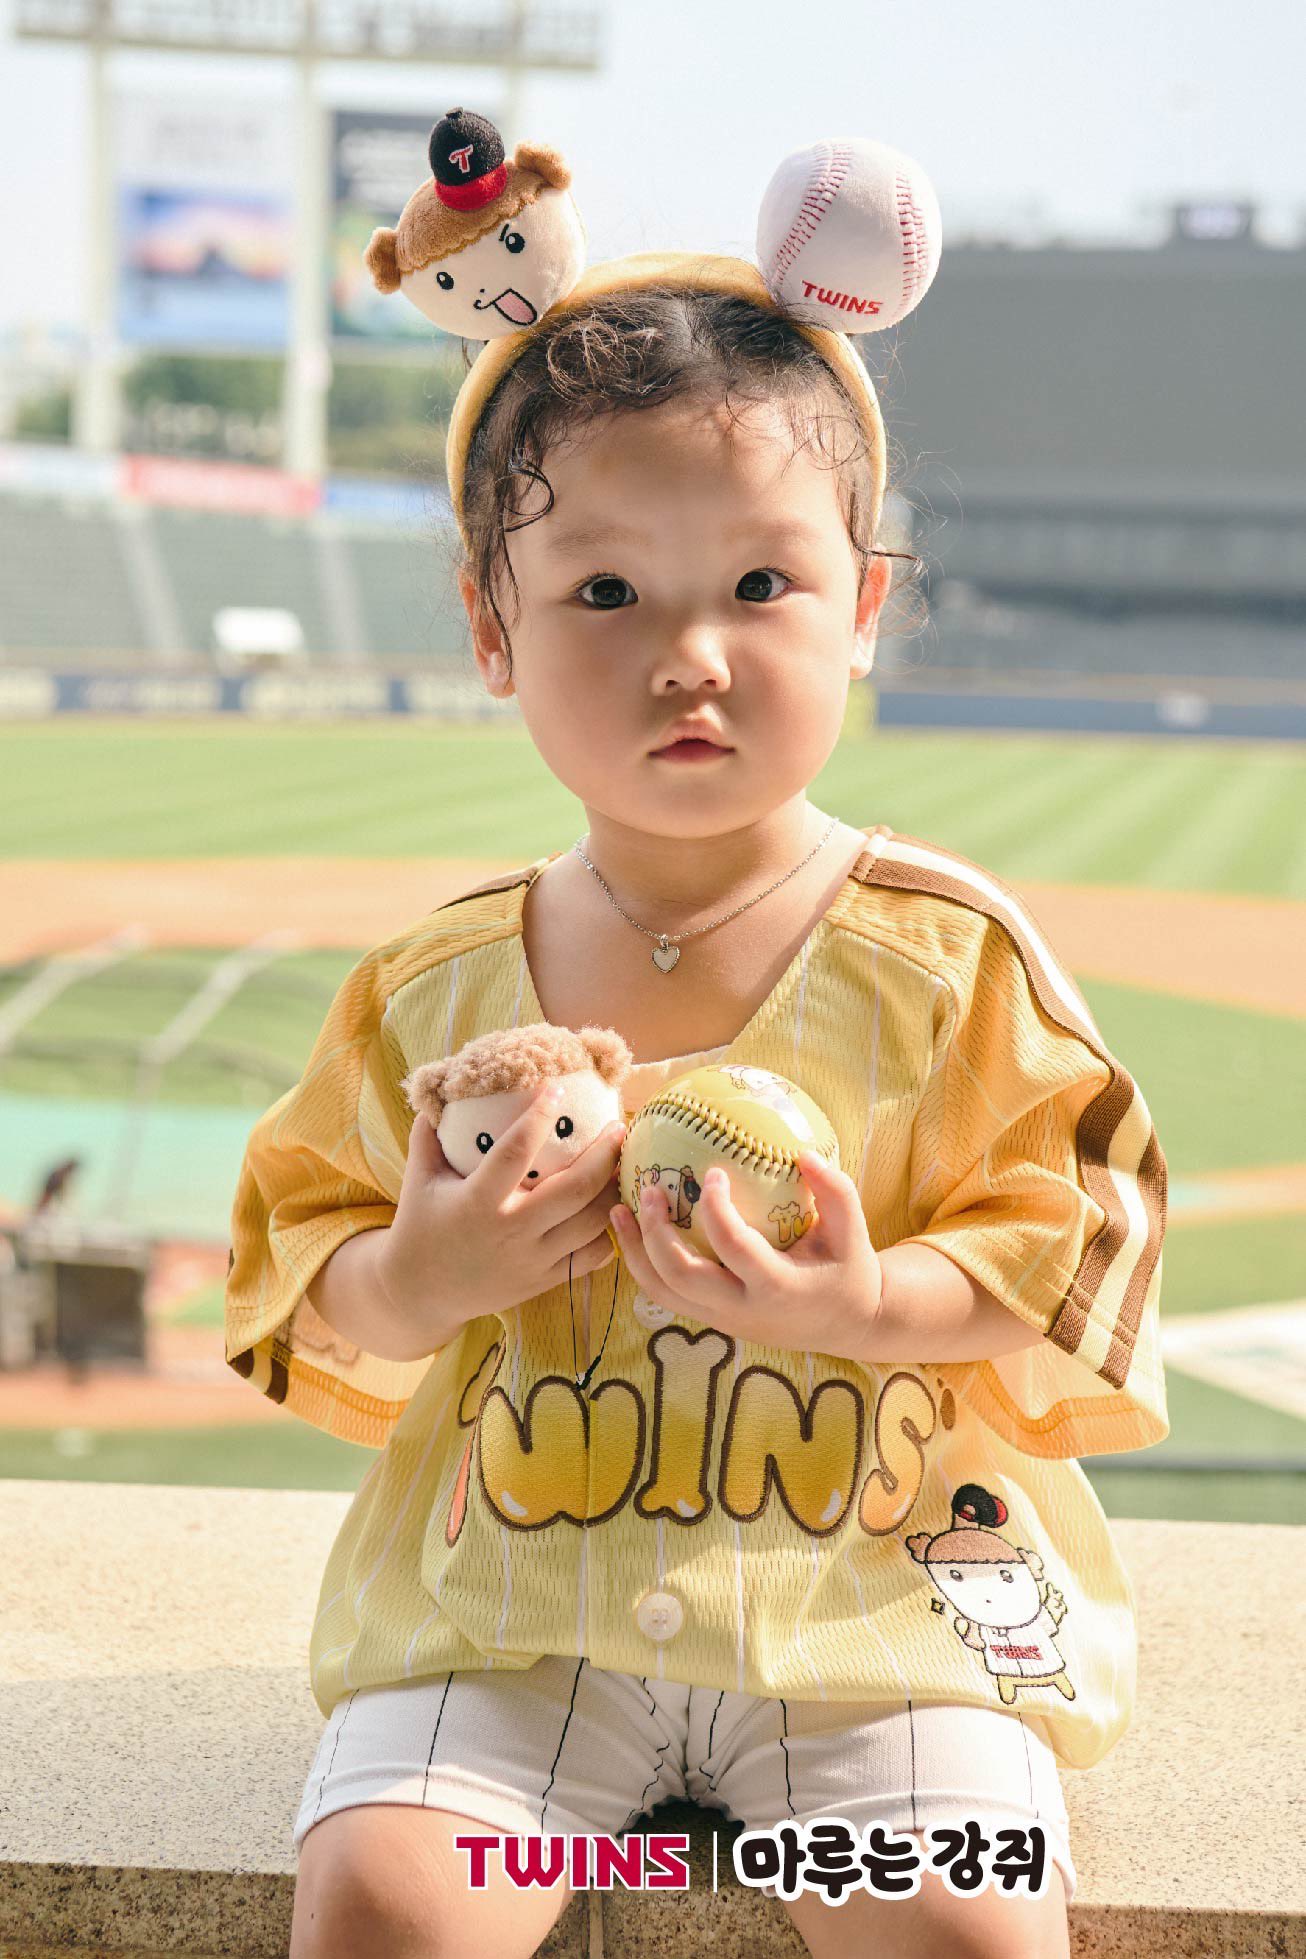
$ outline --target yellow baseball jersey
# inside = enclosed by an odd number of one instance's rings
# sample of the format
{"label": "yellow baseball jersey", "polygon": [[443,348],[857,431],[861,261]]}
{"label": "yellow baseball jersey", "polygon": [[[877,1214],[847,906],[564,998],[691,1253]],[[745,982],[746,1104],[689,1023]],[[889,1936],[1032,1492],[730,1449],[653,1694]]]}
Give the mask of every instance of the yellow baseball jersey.
{"label": "yellow baseball jersey", "polygon": [[[878,1249],[918,1240],[942,1251],[1045,1337],[1020,1353],[971,1363],[873,1364],[734,1340],[646,1300],[622,1264],[561,1286],[502,1316],[480,1317],[429,1359],[397,1364],[361,1351],[329,1329],[304,1298],[305,1286],[346,1237],[394,1218],[412,1117],[399,1083],[410,1069],[490,1031],[544,1019],[523,949],[523,896],[552,856],[474,888],[361,960],[340,989],[300,1082],[254,1126],[235,1199],[225,1328],[227,1361],[254,1386],[323,1431],[379,1450],[345,1516],[322,1582],[310,1648],[312,1690],[324,1715],[349,1691],[463,1668],[525,1668],[543,1654],[587,1656],[594,1666],[776,1698],[1003,1705],[1040,1720],[1064,1765],[1091,1766],[1128,1722],[1136,1657],[1131,1592],[1104,1515],[1075,1456],[1148,1446],[1168,1433],[1157,1326],[1166,1167],[1145,1101],[1017,893],[970,861],[878,825],[824,915],[735,1041],[694,1056],[770,1069],[800,1085],[828,1115]],[[626,1092],[628,1110],[660,1084],[671,1062],[636,1069]],[[575,1377],[597,1351],[607,1341],[587,1393]]]}

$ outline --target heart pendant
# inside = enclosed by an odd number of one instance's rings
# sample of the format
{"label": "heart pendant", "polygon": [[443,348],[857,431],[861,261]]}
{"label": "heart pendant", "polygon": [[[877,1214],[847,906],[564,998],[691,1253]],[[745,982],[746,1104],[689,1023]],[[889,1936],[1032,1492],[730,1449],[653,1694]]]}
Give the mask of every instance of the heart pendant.
{"label": "heart pendant", "polygon": [[662,972],[669,972],[674,967],[680,956],[680,947],[664,943],[654,948],[651,956],[653,961]]}

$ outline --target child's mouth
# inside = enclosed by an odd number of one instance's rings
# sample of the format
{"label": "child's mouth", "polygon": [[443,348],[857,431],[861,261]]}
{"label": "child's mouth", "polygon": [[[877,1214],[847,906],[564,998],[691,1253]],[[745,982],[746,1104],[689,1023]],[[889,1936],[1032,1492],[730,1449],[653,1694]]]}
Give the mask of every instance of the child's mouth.
{"label": "child's mouth", "polygon": [[656,757],[678,761],[702,761],[723,756],[733,751],[704,740],[696,739],[682,739],[653,752]]}

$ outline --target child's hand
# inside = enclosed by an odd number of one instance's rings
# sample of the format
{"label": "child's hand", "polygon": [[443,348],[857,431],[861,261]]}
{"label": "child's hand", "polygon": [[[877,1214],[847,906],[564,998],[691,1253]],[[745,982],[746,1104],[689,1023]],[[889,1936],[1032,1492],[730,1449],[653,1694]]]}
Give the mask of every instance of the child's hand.
{"label": "child's hand", "polygon": [[872,1328],[882,1297],[881,1265],[870,1239],[856,1186],[841,1170],[806,1150],[798,1156],[798,1167],[817,1198],[818,1220],[789,1251],[781,1252],[742,1218],[729,1196],[729,1180],[723,1168],[706,1172],[697,1213],[707,1237],[723,1263],[719,1266],[693,1250],[670,1218],[665,1195],[655,1186],[641,1192],[639,1224],[624,1203],[610,1212],[628,1268],[641,1290],[657,1304],[737,1338],[796,1351],[811,1350],[858,1361],[868,1359]]}
{"label": "child's hand", "polygon": [[557,1118],[557,1109],[545,1101],[548,1083],[466,1178],[449,1167],[432,1124],[422,1115],[413,1121],[401,1194],[379,1266],[380,1281],[396,1316],[419,1332],[429,1329],[436,1345],[444,1344],[462,1325],[480,1316],[503,1313],[567,1280],[569,1254],[574,1279],[598,1269],[614,1256],[606,1228],[608,1209],[620,1189],[614,1173],[625,1129],[619,1121],[601,1132],[573,1162],[528,1190],[520,1187]]}

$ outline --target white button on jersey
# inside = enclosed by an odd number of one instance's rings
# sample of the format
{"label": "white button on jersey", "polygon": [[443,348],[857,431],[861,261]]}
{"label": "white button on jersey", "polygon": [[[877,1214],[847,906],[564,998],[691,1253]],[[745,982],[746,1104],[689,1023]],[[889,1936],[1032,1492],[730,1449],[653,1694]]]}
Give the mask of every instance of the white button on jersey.
{"label": "white button on jersey", "polygon": [[682,1627],[684,1615],[682,1604],[676,1596],[665,1592],[651,1592],[641,1600],[636,1610],[636,1619],[640,1630],[653,1641],[661,1643],[674,1637]]}
{"label": "white button on jersey", "polygon": [[665,1325],[675,1317],[672,1311],[654,1302],[641,1292],[636,1292],[631,1311],[642,1326],[655,1330]]}

